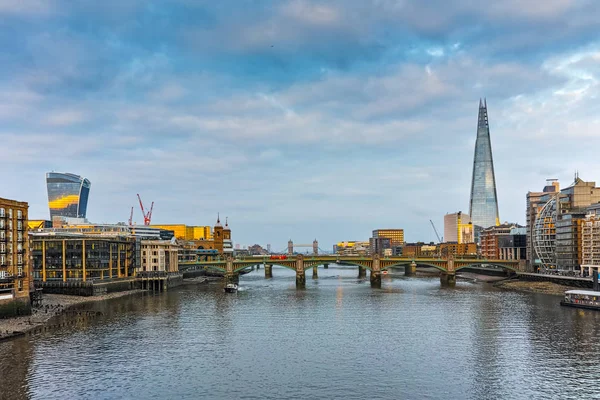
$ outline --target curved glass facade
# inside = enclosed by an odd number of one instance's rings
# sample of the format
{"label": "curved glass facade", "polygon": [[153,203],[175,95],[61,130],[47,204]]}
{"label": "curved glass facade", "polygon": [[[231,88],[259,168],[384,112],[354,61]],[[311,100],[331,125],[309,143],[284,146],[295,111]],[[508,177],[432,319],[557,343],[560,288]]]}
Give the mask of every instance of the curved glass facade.
{"label": "curved glass facade", "polygon": [[89,180],[75,174],[50,172],[46,174],[49,207],[51,219],[56,216],[74,218],[86,218],[87,206],[91,184]]}
{"label": "curved glass facade", "polygon": [[494,226],[499,224],[499,216],[492,152],[488,121],[487,104],[480,100],[478,122],[477,136],[475,148],[469,213],[473,225],[483,228]]}

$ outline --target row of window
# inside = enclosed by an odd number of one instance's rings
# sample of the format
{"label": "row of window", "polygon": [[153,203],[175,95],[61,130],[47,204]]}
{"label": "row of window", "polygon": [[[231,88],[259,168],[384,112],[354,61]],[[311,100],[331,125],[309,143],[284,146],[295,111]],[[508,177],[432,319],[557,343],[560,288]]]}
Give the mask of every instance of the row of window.
{"label": "row of window", "polygon": [[[12,219],[9,219],[7,223],[4,219],[0,219],[0,230],[3,230],[7,228],[7,226],[9,230],[12,230],[13,228],[13,223]],[[18,221],[17,224],[17,230],[23,230],[25,226],[23,223],[23,221]]]}
{"label": "row of window", "polygon": [[[3,218],[7,216],[10,218],[13,218],[13,209],[4,210],[6,209],[2,207],[0,207],[0,218]],[[17,210],[17,218],[22,220],[23,216],[22,210]]]}
{"label": "row of window", "polygon": [[[12,257],[8,257],[4,254],[0,254],[0,265],[12,265]],[[22,254],[18,254],[17,261],[18,264],[23,264],[23,256]]]}

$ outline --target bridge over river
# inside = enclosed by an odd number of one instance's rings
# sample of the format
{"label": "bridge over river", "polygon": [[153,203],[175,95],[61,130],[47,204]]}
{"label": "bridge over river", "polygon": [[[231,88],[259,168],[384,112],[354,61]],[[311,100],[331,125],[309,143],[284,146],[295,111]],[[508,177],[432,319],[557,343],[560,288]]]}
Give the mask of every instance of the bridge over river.
{"label": "bridge over river", "polygon": [[446,258],[381,257],[376,254],[370,257],[350,256],[320,255],[309,256],[295,255],[276,259],[269,256],[238,259],[229,258],[218,261],[192,261],[179,263],[180,267],[207,267],[222,271],[227,282],[238,282],[240,271],[253,266],[264,265],[266,279],[272,277],[272,266],[276,265],[296,271],[296,286],[300,288],[304,287],[306,282],[306,271],[312,269],[312,278],[318,278],[318,266],[326,268],[331,264],[353,265],[358,267],[358,278],[366,277],[366,270],[370,270],[370,277],[371,287],[381,287],[381,274],[390,268],[398,266],[405,266],[405,275],[414,275],[418,266],[426,266],[436,268],[441,272],[440,279],[442,285],[454,285],[456,281],[456,272],[464,268],[480,265],[492,265],[511,272],[517,272],[519,268],[519,260],[466,259],[450,257]]}

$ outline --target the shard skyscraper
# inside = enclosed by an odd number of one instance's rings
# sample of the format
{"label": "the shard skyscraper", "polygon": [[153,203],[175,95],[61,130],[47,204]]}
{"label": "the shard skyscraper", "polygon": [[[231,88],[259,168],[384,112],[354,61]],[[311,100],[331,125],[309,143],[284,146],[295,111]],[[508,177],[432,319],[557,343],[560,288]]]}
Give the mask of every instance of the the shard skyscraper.
{"label": "the shard skyscraper", "polygon": [[470,202],[470,215],[472,224],[475,226],[476,235],[478,230],[492,226],[499,225],[499,215],[492,153],[486,101],[480,99],[477,132],[477,137],[475,147]]}

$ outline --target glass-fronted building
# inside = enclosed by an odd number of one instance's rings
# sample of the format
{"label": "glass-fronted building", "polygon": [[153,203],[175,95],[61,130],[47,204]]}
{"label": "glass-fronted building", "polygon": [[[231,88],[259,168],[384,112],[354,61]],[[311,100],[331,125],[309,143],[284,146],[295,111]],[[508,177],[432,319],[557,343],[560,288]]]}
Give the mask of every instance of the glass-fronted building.
{"label": "glass-fronted building", "polygon": [[477,235],[478,229],[499,225],[499,215],[494,171],[486,101],[480,101],[479,108],[477,135],[475,147],[469,214]]}
{"label": "glass-fronted building", "polygon": [[51,219],[55,217],[82,218],[86,218],[87,206],[91,184],[89,180],[78,175],[67,173],[48,172],[46,177],[48,196],[48,201]]}

